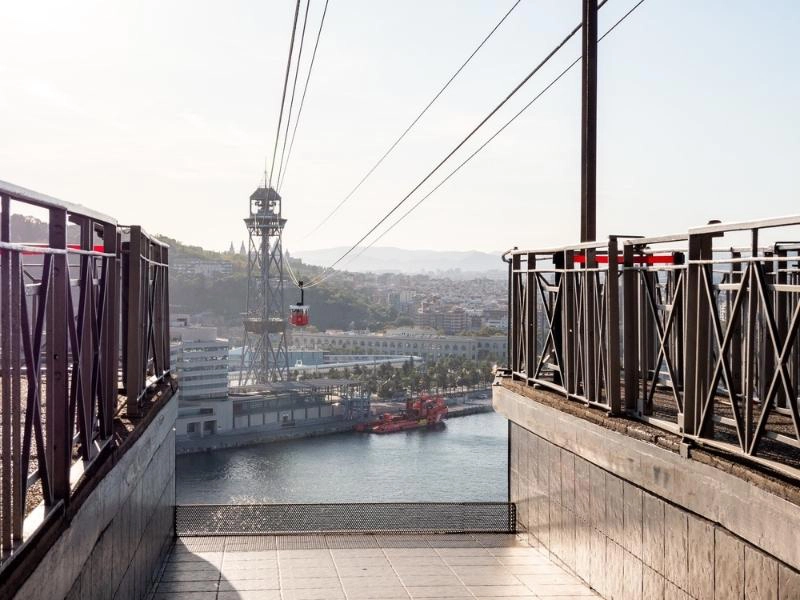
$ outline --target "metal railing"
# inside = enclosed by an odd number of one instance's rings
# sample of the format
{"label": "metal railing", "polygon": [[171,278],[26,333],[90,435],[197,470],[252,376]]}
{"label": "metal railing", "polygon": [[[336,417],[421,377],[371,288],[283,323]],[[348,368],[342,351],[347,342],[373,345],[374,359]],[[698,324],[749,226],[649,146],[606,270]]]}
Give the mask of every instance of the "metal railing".
{"label": "metal railing", "polygon": [[[0,552],[7,557],[28,536],[26,518],[36,504],[44,504],[44,517],[54,508],[68,504],[78,475],[103,458],[114,439],[114,418],[126,406],[128,416],[137,416],[146,388],[169,373],[167,248],[134,226],[124,231],[108,216],[0,181]],[[35,223],[41,231],[40,239],[20,241],[22,235],[32,235],[16,229],[16,225]],[[131,248],[140,248],[140,260],[130,261]],[[120,408],[120,383],[128,401]],[[32,212],[39,220],[26,219]]]}
{"label": "metal railing", "polygon": [[617,255],[618,238],[612,238],[606,243],[591,243],[537,251],[511,251],[509,264],[511,288],[509,313],[510,359],[512,372],[515,378],[556,391],[576,400],[607,409],[615,414],[620,412],[620,359],[619,320],[619,270],[617,262],[608,258]]}
{"label": "metal railing", "polygon": [[608,241],[543,250],[509,252],[509,315],[510,375],[516,380],[563,394],[567,398],[607,410],[612,415],[628,415],[682,436],[686,441],[714,447],[765,465],[797,479],[800,475],[800,414],[797,409],[800,380],[800,243],[772,241],[800,234],[800,216],[735,224],[716,224],[692,229],[686,234],[647,238],[611,237]]}
{"label": "metal railing", "polygon": [[190,505],[176,505],[175,510],[175,531],[178,536],[248,535],[279,534],[360,533],[516,533],[516,506],[508,502],[392,502],[380,503],[366,502],[362,503],[329,503]]}

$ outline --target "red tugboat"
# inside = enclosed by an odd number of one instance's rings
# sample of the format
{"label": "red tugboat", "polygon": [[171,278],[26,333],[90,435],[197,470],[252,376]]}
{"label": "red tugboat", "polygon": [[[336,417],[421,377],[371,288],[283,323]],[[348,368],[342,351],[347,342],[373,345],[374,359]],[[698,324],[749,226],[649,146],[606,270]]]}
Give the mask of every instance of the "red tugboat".
{"label": "red tugboat", "polygon": [[356,426],[357,431],[373,433],[391,433],[420,428],[433,428],[443,426],[443,420],[448,411],[447,406],[443,397],[423,395],[417,400],[410,399],[406,400],[406,408],[398,414],[385,413],[380,419],[366,424],[362,423]]}

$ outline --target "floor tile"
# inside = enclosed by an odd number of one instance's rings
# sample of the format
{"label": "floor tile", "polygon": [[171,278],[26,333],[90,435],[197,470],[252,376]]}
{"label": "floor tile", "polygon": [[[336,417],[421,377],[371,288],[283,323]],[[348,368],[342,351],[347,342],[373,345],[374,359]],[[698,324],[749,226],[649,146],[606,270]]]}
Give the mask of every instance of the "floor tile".
{"label": "floor tile", "polygon": [[217,591],[219,585],[217,580],[212,581],[161,581],[158,585],[156,591],[160,593],[195,592],[200,592]]}
{"label": "floor tile", "polygon": [[282,600],[345,600],[345,596],[341,588],[337,589],[323,588],[316,588],[312,589],[281,590]]}
{"label": "floor tile", "polygon": [[187,592],[165,593],[157,593],[153,597],[154,600],[217,600],[217,592]]}
{"label": "floor tile", "polygon": [[408,599],[409,595],[405,588],[398,586],[387,587],[383,586],[375,586],[377,587],[358,588],[354,589],[346,588],[346,596],[348,600],[356,599],[361,600],[378,598],[397,599]]}
{"label": "floor tile", "polygon": [[281,585],[278,581],[272,580],[246,579],[234,580],[228,579],[220,582],[219,587],[219,591],[237,591],[270,590],[281,590]]}
{"label": "floor tile", "polygon": [[484,585],[474,586],[469,586],[470,592],[476,596],[495,597],[508,597],[527,596],[531,595],[531,591],[526,586],[519,584],[521,585],[499,586]]}
{"label": "floor tile", "polygon": [[488,554],[481,556],[446,556],[442,558],[447,565],[454,566],[492,566],[501,564],[498,559]]}
{"label": "floor tile", "polygon": [[493,574],[466,574],[458,575],[460,580],[464,585],[471,586],[489,585],[493,586],[500,585],[520,585],[524,583],[521,579],[516,576],[509,573],[500,572]]}
{"label": "floor tile", "polygon": [[181,571],[175,572],[165,571],[161,577],[161,581],[177,582],[200,581],[218,581],[220,578],[220,572],[216,570],[204,570],[200,571]]}
{"label": "floor tile", "polygon": [[546,598],[568,596],[578,597],[595,596],[595,593],[589,588],[582,584],[561,585],[553,584],[544,584],[540,585],[529,585],[530,590],[537,596],[542,598]]}
{"label": "floor tile", "polygon": [[409,586],[458,586],[463,584],[455,574],[425,575],[418,575],[409,575],[401,576],[401,579],[404,585]]}
{"label": "floor tile", "polygon": [[464,586],[414,586],[406,588],[412,598],[450,598],[473,597],[468,589]]}
{"label": "floor tile", "polygon": [[229,591],[219,592],[216,600],[282,600],[280,591],[276,590],[269,590],[265,591]]}
{"label": "floor tile", "polygon": [[339,577],[326,577],[316,578],[296,577],[294,578],[280,578],[280,585],[281,589],[287,589],[332,588],[341,588],[341,583]]}

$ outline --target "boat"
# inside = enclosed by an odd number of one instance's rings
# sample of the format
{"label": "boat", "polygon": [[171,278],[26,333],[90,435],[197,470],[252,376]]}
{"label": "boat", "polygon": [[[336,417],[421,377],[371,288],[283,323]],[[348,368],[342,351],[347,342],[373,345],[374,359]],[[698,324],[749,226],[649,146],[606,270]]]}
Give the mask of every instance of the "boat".
{"label": "boat", "polygon": [[406,402],[406,407],[399,414],[385,413],[377,420],[366,423],[360,423],[355,426],[356,431],[380,434],[397,432],[423,428],[439,428],[444,426],[443,421],[448,411],[446,403],[442,396],[435,396],[423,395],[415,400],[410,398]]}

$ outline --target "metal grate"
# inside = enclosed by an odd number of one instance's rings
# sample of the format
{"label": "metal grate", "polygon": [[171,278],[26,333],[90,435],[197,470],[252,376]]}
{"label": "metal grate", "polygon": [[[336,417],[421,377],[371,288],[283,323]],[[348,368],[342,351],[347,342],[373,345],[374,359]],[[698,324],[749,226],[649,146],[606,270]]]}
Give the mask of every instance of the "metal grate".
{"label": "metal grate", "polygon": [[240,505],[177,505],[175,509],[175,529],[178,536],[341,533],[516,533],[516,511],[514,503],[492,502],[474,502],[470,503],[354,503],[332,504],[262,504]]}

